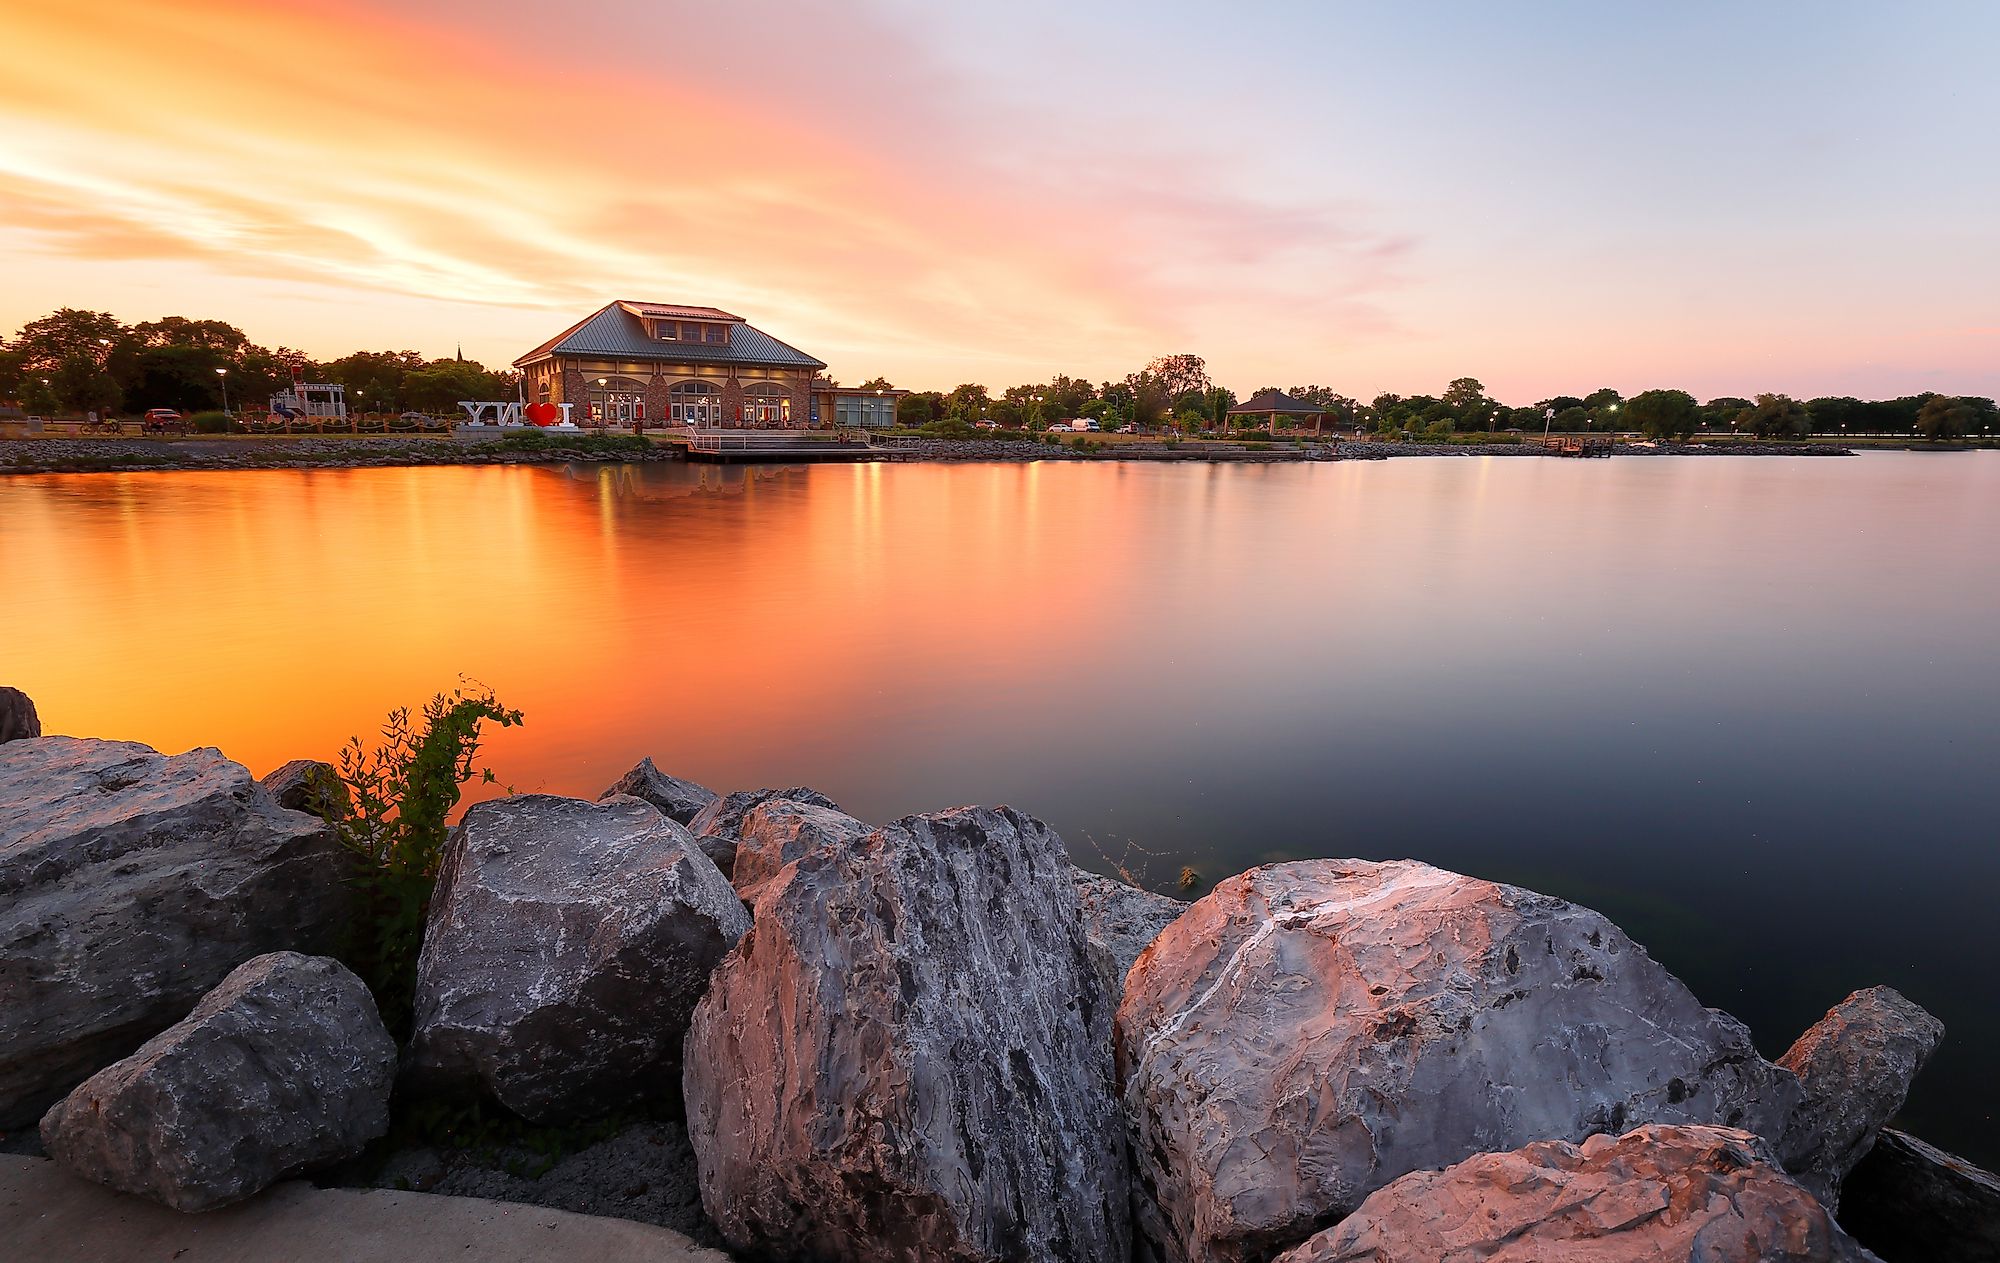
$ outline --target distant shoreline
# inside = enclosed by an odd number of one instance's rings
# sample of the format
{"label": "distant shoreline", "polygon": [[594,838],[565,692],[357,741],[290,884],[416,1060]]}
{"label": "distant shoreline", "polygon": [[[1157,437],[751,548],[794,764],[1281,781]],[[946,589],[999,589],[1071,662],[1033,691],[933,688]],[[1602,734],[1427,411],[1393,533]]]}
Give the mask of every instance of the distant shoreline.
{"label": "distant shoreline", "polygon": [[[436,438],[310,436],[295,438],[58,438],[0,439],[0,475],[435,466],[647,462],[683,459],[670,444],[644,449],[587,436],[568,443],[557,438],[531,450],[506,450]],[[1192,441],[1173,446],[1108,446],[1096,452],[1038,442],[986,439],[907,439],[877,452],[872,459],[885,463],[943,463],[997,461],[1129,461],[1235,463],[1318,462],[1478,456],[1555,458],[1537,445],[1348,441],[1305,447],[1249,440],[1226,446]],[[1854,456],[1855,449],[1835,444],[1748,441],[1705,444],[1618,445],[1614,456]],[[1893,450],[1974,450],[1964,445],[1907,444]]]}

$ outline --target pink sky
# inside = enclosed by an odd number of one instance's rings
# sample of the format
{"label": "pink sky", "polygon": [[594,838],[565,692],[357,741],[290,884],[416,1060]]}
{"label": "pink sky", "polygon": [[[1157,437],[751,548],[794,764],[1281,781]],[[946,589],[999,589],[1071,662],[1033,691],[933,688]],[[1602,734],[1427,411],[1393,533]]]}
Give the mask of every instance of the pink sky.
{"label": "pink sky", "polygon": [[[1974,217],[1820,185],[1911,143],[1829,97],[1821,115],[1716,114],[1677,100],[1633,106],[1652,66],[1585,109],[1528,66],[1455,26],[1430,32],[1333,5],[1222,19],[1213,10],[861,5],[464,2],[158,3],[13,0],[0,20],[13,71],[0,122],[0,328],[65,305],[107,309],[130,321],[174,314],[230,319],[257,340],[331,357],[356,348],[412,348],[502,364],[613,297],[716,304],[819,356],[845,381],[882,374],[912,388],[1122,375],[1159,353],[1195,351],[1235,390],[1320,381],[1352,394],[1429,390],[1469,373],[1510,403],[1600,386],[1893,394],[1927,387],[1990,394],[2000,385],[1995,235]],[[1889,97],[1881,65],[1853,69]],[[1620,33],[1564,28],[1571,42]]]}

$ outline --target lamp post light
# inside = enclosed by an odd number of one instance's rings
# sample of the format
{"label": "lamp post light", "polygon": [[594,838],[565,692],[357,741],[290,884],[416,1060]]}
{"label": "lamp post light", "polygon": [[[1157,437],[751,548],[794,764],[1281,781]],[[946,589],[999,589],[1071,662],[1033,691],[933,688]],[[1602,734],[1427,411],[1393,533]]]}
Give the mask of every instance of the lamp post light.
{"label": "lamp post light", "polygon": [[224,367],[217,367],[215,371],[220,381],[222,396],[222,405],[225,416],[230,413],[227,390],[227,377],[228,369]]}

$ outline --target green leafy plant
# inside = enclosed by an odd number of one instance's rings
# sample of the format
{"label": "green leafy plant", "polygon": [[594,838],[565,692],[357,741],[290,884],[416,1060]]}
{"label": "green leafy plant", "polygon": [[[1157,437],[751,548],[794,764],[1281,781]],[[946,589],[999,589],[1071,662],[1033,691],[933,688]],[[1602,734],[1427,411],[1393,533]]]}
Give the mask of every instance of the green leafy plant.
{"label": "green leafy plant", "polygon": [[400,1040],[409,1032],[418,953],[447,833],[447,819],[462,797],[462,786],[476,774],[492,784],[493,772],[475,766],[482,723],[519,726],[523,713],[502,707],[489,691],[459,689],[436,695],[422,709],[421,730],[408,707],[392,710],[382,728],[382,742],[370,751],[356,735],[340,753],[338,777],[348,801],[343,805],[330,787],[320,796],[337,837],[351,858],[358,905],[342,959],[370,986],[386,1024]]}
{"label": "green leafy plant", "polygon": [[220,411],[206,411],[195,413],[190,419],[190,424],[195,433],[210,434],[219,434],[231,432],[238,428],[228,415]]}

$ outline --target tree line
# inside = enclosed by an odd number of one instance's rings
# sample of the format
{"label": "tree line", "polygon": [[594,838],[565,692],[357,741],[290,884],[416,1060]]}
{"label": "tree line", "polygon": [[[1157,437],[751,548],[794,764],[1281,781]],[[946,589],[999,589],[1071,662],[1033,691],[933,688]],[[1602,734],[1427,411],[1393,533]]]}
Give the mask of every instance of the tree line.
{"label": "tree line", "polygon": [[117,414],[159,407],[188,413],[222,409],[226,397],[232,409],[262,411],[271,395],[289,385],[296,367],[310,380],[343,385],[352,411],[449,413],[461,399],[509,399],[517,394],[518,374],[510,370],[495,372],[463,359],[430,359],[414,351],[360,351],[323,363],[291,347],[266,348],[250,341],[243,331],[223,321],[172,316],[127,325],[109,313],[66,308],[26,324],[15,336],[0,343],[0,400],[11,400],[30,413],[48,415]]}
{"label": "tree line", "polygon": [[[225,392],[234,406],[258,409],[301,368],[307,379],[341,384],[354,411],[449,413],[460,399],[507,399],[515,396],[520,376],[460,359],[429,359],[414,351],[360,351],[322,363],[291,347],[264,348],[229,323],[172,316],[127,326],[108,313],[65,308],[28,324],[0,346],[0,397],[39,414],[115,413],[163,406],[186,412],[221,408]],[[1636,431],[1664,440],[1737,434],[1773,439],[1850,434],[1910,434],[1938,440],[1990,436],[2000,421],[1993,399],[1925,392],[1884,401],[1832,396],[1800,400],[1776,393],[1699,400],[1682,389],[1654,389],[1627,398],[1611,387],[1512,407],[1490,397],[1478,379],[1460,376],[1436,395],[1380,393],[1365,403],[1322,384],[1272,388],[1324,411],[1328,428],[1435,440],[1466,433]],[[909,428],[968,430],[982,421],[1008,429],[1033,429],[1071,418],[1095,419],[1107,430],[1123,426],[1194,433],[1261,427],[1260,419],[1228,417],[1239,396],[1211,380],[1202,356],[1183,353],[1158,357],[1120,379],[1099,382],[1066,374],[993,392],[977,383],[907,394],[898,402],[898,423]],[[879,377],[861,389],[892,389]]]}
{"label": "tree line", "polygon": [[[1324,385],[1265,387],[1322,410],[1327,428],[1439,441],[1457,434],[1635,432],[1667,442],[1705,436],[1743,435],[1766,439],[1798,439],[1814,435],[1915,435],[1936,440],[1991,436],[2000,422],[1994,399],[1926,392],[1881,401],[1829,395],[1800,401],[1782,393],[1716,397],[1703,402],[1683,389],[1653,389],[1628,397],[1608,386],[1582,396],[1560,395],[1512,407],[1490,397],[1478,379],[1461,376],[1436,395],[1382,393],[1365,402]],[[914,392],[902,398],[898,422],[909,427],[968,427],[982,421],[1026,429],[1073,417],[1095,419],[1108,428],[1130,423],[1144,429],[1178,429],[1189,433],[1264,427],[1262,418],[1226,416],[1239,400],[1235,393],[1210,381],[1200,356],[1183,354],[1159,358],[1121,380],[1092,384],[1088,379],[1059,374],[1048,382],[1010,386],[996,395],[979,384],[962,384],[948,392]],[[864,388],[889,388],[889,382],[877,378]]]}

